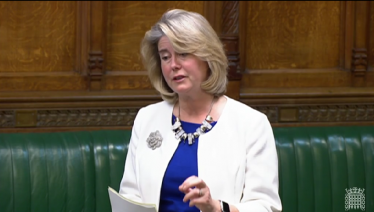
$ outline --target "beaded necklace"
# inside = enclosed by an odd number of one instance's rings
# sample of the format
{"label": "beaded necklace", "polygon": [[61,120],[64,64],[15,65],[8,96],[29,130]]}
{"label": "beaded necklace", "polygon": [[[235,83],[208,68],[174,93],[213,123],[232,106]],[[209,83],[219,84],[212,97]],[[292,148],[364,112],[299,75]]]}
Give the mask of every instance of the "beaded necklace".
{"label": "beaded necklace", "polygon": [[179,112],[178,117],[176,117],[175,121],[172,127],[172,129],[175,133],[175,137],[179,142],[188,140],[188,144],[191,145],[195,142],[196,138],[203,134],[208,130],[212,128],[211,122],[213,122],[213,118],[209,115],[212,109],[215,98],[216,97],[214,97],[211,104],[210,109],[205,119],[200,127],[198,127],[194,133],[188,133],[188,134],[183,130],[182,125],[180,121],[180,103],[179,106]]}

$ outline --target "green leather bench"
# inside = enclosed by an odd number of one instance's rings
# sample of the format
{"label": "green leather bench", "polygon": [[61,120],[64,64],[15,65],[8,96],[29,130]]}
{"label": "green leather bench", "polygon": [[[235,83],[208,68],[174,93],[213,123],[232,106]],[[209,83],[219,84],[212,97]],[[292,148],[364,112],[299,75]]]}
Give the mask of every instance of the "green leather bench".
{"label": "green leather bench", "polygon": [[[6,133],[0,134],[0,212],[93,212],[110,212],[111,210],[107,189],[108,185],[118,190],[123,171],[126,154],[131,131],[117,130],[104,130],[88,132],[22,133]],[[374,212],[374,126],[355,126],[353,127],[308,127],[274,128],[280,167],[280,194],[285,212],[346,212],[345,207],[355,204],[350,198],[364,198],[365,211]],[[352,211],[361,211],[360,208]]]}

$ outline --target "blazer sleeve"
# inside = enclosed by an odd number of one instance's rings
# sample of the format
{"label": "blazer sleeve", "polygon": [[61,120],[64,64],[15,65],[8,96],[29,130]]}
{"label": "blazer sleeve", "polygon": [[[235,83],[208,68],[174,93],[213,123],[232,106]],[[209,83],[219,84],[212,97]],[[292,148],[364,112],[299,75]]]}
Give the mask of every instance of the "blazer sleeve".
{"label": "blazer sleeve", "polygon": [[120,184],[120,188],[119,193],[125,197],[138,202],[142,202],[140,193],[138,187],[136,167],[136,152],[138,143],[140,127],[141,116],[142,108],[137,114],[133,125],[132,132],[129,144],[128,151],[125,164],[123,176]]}
{"label": "blazer sleeve", "polygon": [[278,160],[274,136],[270,123],[265,115],[261,113],[259,121],[254,129],[248,132],[246,136],[246,166],[245,183],[241,201],[240,203],[234,204],[240,212],[245,212],[249,211],[258,212],[278,212],[282,210],[281,202],[278,191],[279,186],[278,175]]}

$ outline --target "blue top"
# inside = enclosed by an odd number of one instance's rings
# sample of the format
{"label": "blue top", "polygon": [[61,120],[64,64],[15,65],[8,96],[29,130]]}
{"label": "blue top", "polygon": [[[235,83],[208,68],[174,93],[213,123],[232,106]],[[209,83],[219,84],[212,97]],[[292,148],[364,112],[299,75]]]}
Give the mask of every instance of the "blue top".
{"label": "blue top", "polygon": [[[193,144],[189,146],[188,141],[185,142],[181,141],[178,146],[172,158],[169,163],[164,176],[162,184],[160,197],[159,212],[199,212],[200,210],[195,206],[189,208],[189,201],[184,203],[183,200],[185,194],[179,191],[179,186],[189,177],[193,175],[198,176],[198,164],[197,159],[198,137]],[[187,133],[192,133],[196,131],[202,124],[199,124],[181,121],[182,126],[183,130]],[[173,115],[172,119],[174,125],[175,116]],[[213,127],[216,123],[216,122],[210,123]]]}

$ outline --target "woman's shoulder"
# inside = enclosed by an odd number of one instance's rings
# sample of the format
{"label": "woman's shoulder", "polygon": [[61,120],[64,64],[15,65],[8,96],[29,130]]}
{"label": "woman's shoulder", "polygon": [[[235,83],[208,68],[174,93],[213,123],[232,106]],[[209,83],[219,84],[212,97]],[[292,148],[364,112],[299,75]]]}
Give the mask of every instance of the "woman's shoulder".
{"label": "woman's shoulder", "polygon": [[264,118],[265,114],[259,111],[244,103],[229,97],[225,97],[229,100],[227,100],[228,105],[228,113],[232,113],[232,115],[235,115],[239,117],[247,118],[248,116],[254,118]]}
{"label": "woman's shoulder", "polygon": [[147,114],[148,115],[157,113],[168,112],[171,108],[172,110],[173,105],[170,103],[166,101],[162,101],[154,103],[141,107],[138,112],[139,115],[143,114]]}
{"label": "woman's shoulder", "polygon": [[229,126],[235,126],[233,127],[240,131],[242,130],[247,131],[261,131],[264,129],[270,129],[271,125],[269,120],[266,114],[257,110],[246,104],[234,99],[229,99],[228,102],[228,108],[226,116],[228,117],[228,119],[227,123],[230,123]]}
{"label": "woman's shoulder", "polygon": [[165,101],[160,101],[162,102],[153,103],[142,107],[138,110],[134,120],[134,125],[138,125],[136,126],[142,125],[145,123],[150,124],[149,120],[161,120],[160,116],[161,117],[165,117],[172,109],[173,105]]}

